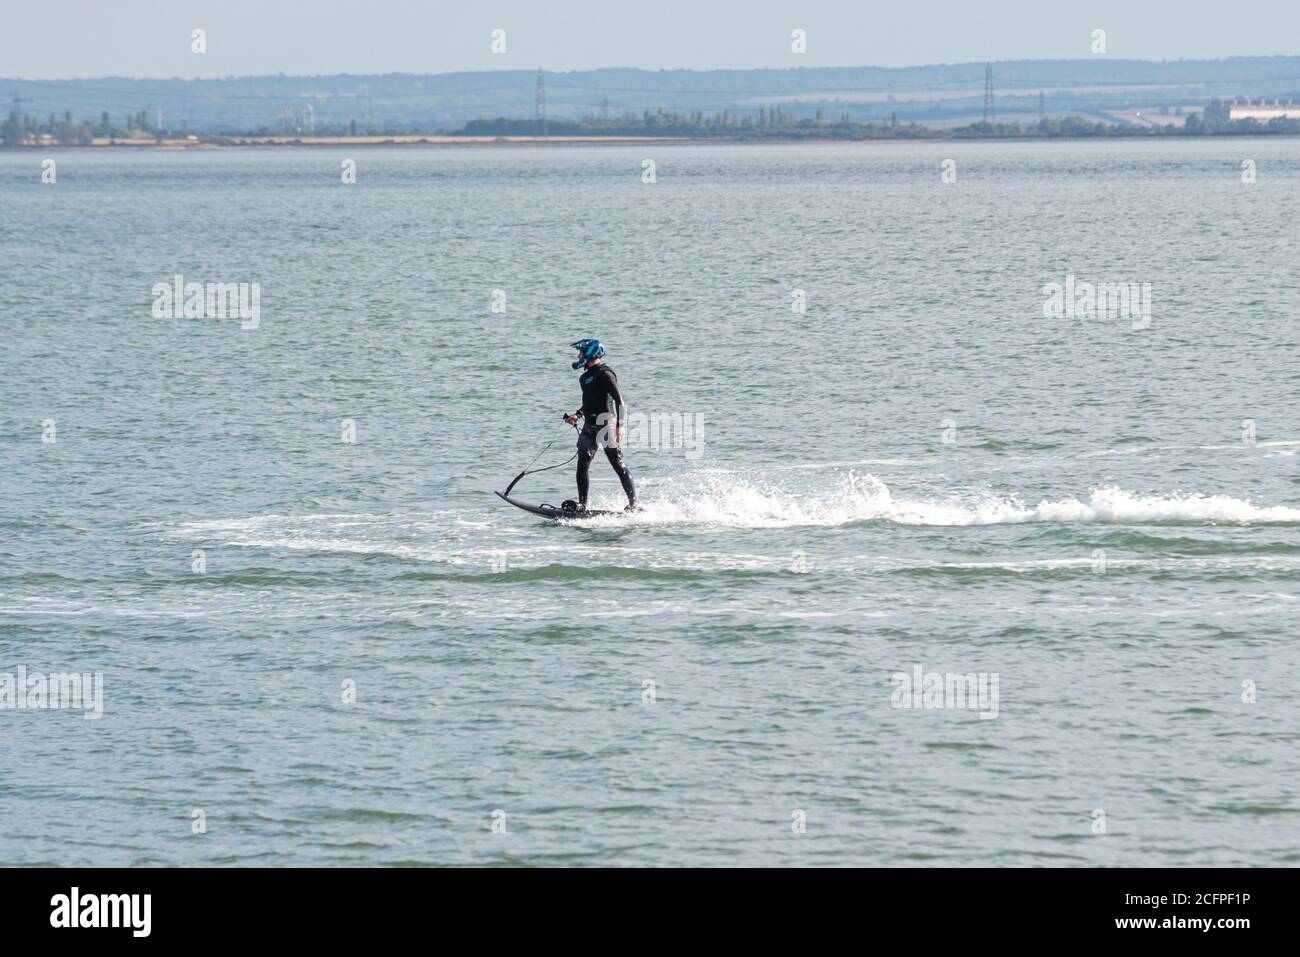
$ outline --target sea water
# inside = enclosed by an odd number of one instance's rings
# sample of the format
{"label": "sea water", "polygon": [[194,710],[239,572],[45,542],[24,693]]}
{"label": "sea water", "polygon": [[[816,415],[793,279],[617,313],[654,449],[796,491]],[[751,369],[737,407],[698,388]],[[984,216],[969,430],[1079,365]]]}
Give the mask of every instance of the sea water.
{"label": "sea water", "polygon": [[[172,152],[51,151],[58,176],[43,183],[39,150],[0,154],[0,864],[1282,865],[1300,862],[1300,392],[1295,255],[1300,208],[1300,144],[1289,138],[1109,142]],[[537,466],[565,462],[575,437],[559,419],[580,401],[569,342],[600,336],[636,420],[626,454],[646,508],[634,517],[549,525],[493,496],[550,441]],[[102,717],[55,696],[29,708],[33,675],[101,675]],[[258,318],[182,308],[188,283],[258,291]],[[554,503],[573,496],[571,464],[524,478],[517,497]],[[591,504],[621,509],[623,493],[598,455]]]}

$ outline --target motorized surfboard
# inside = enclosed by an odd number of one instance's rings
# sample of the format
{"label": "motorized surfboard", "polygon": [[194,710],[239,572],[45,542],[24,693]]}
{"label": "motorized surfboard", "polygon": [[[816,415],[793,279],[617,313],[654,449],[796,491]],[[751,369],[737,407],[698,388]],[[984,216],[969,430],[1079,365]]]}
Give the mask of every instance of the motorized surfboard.
{"label": "motorized surfboard", "polygon": [[568,509],[547,504],[532,505],[515,500],[500,492],[494,492],[497,496],[512,505],[525,511],[545,518],[559,521],[582,520],[591,518],[621,516],[622,512],[594,509],[579,510],[575,509]]}

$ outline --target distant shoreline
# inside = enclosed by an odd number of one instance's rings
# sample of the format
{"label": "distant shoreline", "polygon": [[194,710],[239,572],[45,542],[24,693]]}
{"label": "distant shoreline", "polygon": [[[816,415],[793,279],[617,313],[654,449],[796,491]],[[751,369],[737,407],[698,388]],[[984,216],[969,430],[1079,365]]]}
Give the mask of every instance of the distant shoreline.
{"label": "distant shoreline", "polygon": [[704,141],[698,138],[680,137],[583,135],[541,136],[517,135],[501,136],[481,135],[395,134],[388,136],[378,135],[344,136],[223,136],[219,142],[170,138],[159,141],[153,138],[119,139],[96,138],[92,143],[59,144],[55,142],[27,143],[12,147],[11,151],[50,149],[69,150],[136,150],[147,149],[204,151],[239,149],[269,149],[329,146],[374,148],[386,146],[393,147],[498,146],[539,144],[558,145],[613,145],[647,143],[682,143]]}
{"label": "distant shoreline", "polygon": [[50,150],[67,151],[137,151],[144,150],[200,152],[242,150],[282,150],[323,147],[372,149],[384,147],[417,148],[541,146],[555,147],[653,145],[755,145],[759,146],[813,144],[920,144],[933,143],[964,144],[984,142],[1117,142],[1148,142],[1174,139],[1212,141],[1225,138],[1297,139],[1300,134],[1290,133],[1226,132],[1211,134],[1190,132],[1146,135],[1100,136],[1096,135],[1014,136],[989,135],[974,137],[866,137],[857,139],[828,137],[677,137],[670,136],[564,135],[555,136],[511,135],[506,136],[410,134],[388,136],[258,137],[225,137],[223,143],[177,139],[97,140],[90,144],[29,143],[9,148],[0,146],[0,154]]}

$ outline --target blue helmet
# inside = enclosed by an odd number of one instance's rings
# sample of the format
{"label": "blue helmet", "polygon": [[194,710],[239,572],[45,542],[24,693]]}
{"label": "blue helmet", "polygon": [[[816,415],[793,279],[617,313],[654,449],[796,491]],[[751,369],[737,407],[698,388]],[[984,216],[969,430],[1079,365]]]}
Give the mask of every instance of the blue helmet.
{"label": "blue helmet", "polygon": [[605,355],[605,349],[600,340],[592,338],[585,338],[571,344],[571,348],[577,349],[578,359],[572,363],[572,368],[576,370]]}

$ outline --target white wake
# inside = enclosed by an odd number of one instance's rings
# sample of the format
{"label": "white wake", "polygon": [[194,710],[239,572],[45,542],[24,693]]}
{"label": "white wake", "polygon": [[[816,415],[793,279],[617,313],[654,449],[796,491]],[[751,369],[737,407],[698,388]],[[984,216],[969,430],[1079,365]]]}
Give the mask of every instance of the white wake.
{"label": "white wake", "polygon": [[[835,486],[824,489],[791,489],[730,474],[708,474],[678,478],[646,490],[643,511],[633,516],[584,521],[583,525],[704,525],[747,528],[844,525],[858,522],[883,521],[916,526],[968,526],[1024,523],[1205,524],[1300,523],[1300,508],[1257,505],[1248,499],[1219,494],[1179,493],[1144,495],[1112,487],[1095,489],[1085,495],[1026,502],[1019,497],[977,492],[951,493],[932,498],[895,497],[885,483],[871,475],[848,474]],[[593,502],[594,507],[618,509],[622,503],[614,496]]]}

